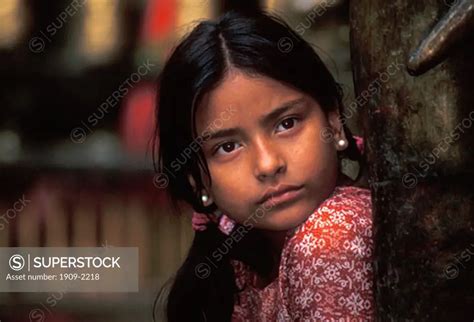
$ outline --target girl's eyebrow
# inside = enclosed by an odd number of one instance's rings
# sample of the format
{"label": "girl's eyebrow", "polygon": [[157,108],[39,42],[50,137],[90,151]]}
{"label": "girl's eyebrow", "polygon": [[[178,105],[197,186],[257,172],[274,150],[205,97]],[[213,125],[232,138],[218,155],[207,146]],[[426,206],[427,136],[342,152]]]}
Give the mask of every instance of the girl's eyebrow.
{"label": "girl's eyebrow", "polygon": [[265,115],[259,119],[259,123],[262,127],[266,127],[269,123],[270,124],[282,114],[293,108],[297,105],[304,102],[305,101],[304,97],[300,97],[300,98],[292,100],[289,101],[284,103],[280,106],[276,108],[271,112],[266,115]]}
{"label": "girl's eyebrow", "polygon": [[213,132],[211,132],[206,140],[207,141],[213,140],[225,137],[233,136],[241,133],[242,132],[240,128],[234,127],[236,128],[229,128],[220,130]]}
{"label": "girl's eyebrow", "polygon": [[[276,108],[269,113],[261,117],[258,122],[263,128],[269,124],[273,123],[275,119],[276,119],[282,114],[293,108],[299,104],[305,101],[305,97],[300,97],[300,98],[288,101]],[[238,127],[233,127],[235,128],[230,128],[218,130],[210,133],[205,141],[213,140],[225,137],[237,135],[242,133],[242,129]]]}

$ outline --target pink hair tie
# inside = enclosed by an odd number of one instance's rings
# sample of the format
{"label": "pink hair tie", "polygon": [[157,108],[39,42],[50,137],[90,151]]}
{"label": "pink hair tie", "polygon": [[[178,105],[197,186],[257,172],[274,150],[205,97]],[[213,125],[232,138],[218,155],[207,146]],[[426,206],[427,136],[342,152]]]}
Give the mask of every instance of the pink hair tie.
{"label": "pink hair tie", "polygon": [[231,233],[235,226],[236,222],[224,214],[220,217],[219,226],[219,228],[224,234],[229,235]]}
{"label": "pink hair tie", "polygon": [[206,229],[207,225],[210,221],[217,222],[217,218],[213,215],[209,215],[196,212],[193,212],[192,220],[192,224],[193,230],[198,231],[202,231]]}
{"label": "pink hair tie", "polygon": [[361,154],[364,154],[364,139],[362,137],[358,136],[353,136],[356,142],[357,147]]}
{"label": "pink hair tie", "polygon": [[217,216],[213,214],[208,215],[196,212],[193,212],[192,220],[192,224],[193,230],[198,231],[202,231],[206,230],[209,222],[213,222],[218,223],[218,227],[224,234],[229,235],[235,225],[235,221],[230,218],[224,214],[217,218]]}

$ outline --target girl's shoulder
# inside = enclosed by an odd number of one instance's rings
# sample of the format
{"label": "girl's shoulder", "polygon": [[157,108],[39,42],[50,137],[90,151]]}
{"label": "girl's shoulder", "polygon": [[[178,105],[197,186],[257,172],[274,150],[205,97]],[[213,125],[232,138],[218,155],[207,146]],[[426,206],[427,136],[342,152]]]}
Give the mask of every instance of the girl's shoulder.
{"label": "girl's shoulder", "polygon": [[313,215],[319,211],[333,211],[337,210],[342,211],[349,211],[351,210],[353,214],[360,215],[367,214],[367,212],[371,213],[371,208],[372,204],[371,199],[371,194],[369,189],[353,186],[336,186],[332,194],[324,201],[321,204],[316,210]]}
{"label": "girl's shoulder", "polygon": [[332,203],[339,202],[345,204],[350,204],[356,202],[361,202],[366,204],[371,202],[371,194],[369,189],[361,187],[355,186],[336,186],[331,195],[322,203],[327,202]]}
{"label": "girl's shoulder", "polygon": [[323,201],[303,223],[288,233],[289,237],[296,235],[300,236],[314,230],[327,229],[331,228],[335,229],[339,228],[357,231],[371,229],[372,219],[372,206],[370,190],[365,188],[353,186],[336,186],[330,196]]}
{"label": "girl's shoulder", "polygon": [[[366,189],[352,186],[338,186],[327,199],[322,202],[306,221],[296,228],[293,234],[288,235],[283,249],[280,267],[280,286],[282,290],[284,307],[288,313],[288,320],[317,320],[336,319],[341,316],[350,317],[356,317],[361,320],[372,320],[373,308],[373,296],[372,287],[373,269],[372,264],[373,258],[372,217],[370,191]],[[358,304],[354,307],[355,299]]]}

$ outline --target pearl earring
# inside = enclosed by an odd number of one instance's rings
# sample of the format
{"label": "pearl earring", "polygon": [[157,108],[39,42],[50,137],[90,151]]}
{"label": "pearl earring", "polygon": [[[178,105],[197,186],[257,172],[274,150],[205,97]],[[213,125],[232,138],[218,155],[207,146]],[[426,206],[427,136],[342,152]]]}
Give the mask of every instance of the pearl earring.
{"label": "pearl earring", "polygon": [[346,148],[348,144],[348,142],[344,139],[339,139],[337,143],[338,145],[342,150]]}
{"label": "pearl earring", "polygon": [[202,202],[205,203],[209,200],[208,196],[206,195],[202,195],[201,198]]}

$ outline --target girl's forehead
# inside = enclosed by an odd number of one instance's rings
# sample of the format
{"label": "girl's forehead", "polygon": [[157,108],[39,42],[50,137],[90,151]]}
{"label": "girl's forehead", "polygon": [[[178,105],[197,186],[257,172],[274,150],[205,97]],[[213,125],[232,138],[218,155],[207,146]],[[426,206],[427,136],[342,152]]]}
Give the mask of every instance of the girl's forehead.
{"label": "girl's forehead", "polygon": [[276,107],[288,101],[304,96],[302,93],[282,83],[270,78],[263,76],[252,76],[242,73],[235,72],[227,75],[219,85],[213,90],[204,96],[196,113],[196,122],[197,129],[204,128],[216,120],[222,117],[223,114],[232,111],[232,117],[234,122],[247,122],[267,113]]}

